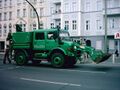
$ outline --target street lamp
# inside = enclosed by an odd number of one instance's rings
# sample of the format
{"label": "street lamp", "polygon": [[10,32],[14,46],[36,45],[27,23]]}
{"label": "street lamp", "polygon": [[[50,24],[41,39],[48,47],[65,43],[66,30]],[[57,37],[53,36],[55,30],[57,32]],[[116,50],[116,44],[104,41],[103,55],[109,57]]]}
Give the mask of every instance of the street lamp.
{"label": "street lamp", "polygon": [[104,47],[105,53],[108,53],[108,46],[107,33],[107,0],[104,0],[104,4],[105,12],[105,21],[104,26],[105,24],[104,28],[105,26],[105,42]]}
{"label": "street lamp", "polygon": [[38,22],[38,29],[40,29],[40,23],[39,16],[34,6],[27,0],[26,0],[33,9],[35,12],[37,16]]}

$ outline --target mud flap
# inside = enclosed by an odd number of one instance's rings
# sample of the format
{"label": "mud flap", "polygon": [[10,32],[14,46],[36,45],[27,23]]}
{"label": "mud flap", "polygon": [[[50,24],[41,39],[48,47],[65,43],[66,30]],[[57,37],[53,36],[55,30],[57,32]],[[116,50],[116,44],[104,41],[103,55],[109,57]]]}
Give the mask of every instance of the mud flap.
{"label": "mud flap", "polygon": [[107,54],[103,54],[101,57],[97,57],[96,60],[93,61],[97,64],[105,61],[113,54],[105,53]]}

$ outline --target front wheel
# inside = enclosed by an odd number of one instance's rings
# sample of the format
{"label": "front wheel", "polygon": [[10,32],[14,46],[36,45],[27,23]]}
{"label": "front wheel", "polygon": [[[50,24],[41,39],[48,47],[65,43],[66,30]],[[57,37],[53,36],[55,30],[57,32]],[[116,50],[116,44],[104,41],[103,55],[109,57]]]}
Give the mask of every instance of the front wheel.
{"label": "front wheel", "polygon": [[27,64],[27,57],[23,51],[17,51],[15,54],[14,60],[15,59],[17,65],[23,65]]}
{"label": "front wheel", "polygon": [[51,62],[53,67],[59,68],[64,66],[65,60],[65,58],[63,54],[59,53],[54,53],[51,58],[52,61]]}

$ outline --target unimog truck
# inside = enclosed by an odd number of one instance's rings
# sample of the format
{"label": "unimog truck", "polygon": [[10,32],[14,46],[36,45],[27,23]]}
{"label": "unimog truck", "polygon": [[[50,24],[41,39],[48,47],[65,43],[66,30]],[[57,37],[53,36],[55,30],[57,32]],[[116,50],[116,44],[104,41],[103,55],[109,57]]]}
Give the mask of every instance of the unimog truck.
{"label": "unimog truck", "polygon": [[65,38],[61,38],[60,33],[61,30],[57,29],[37,29],[39,30],[34,30],[30,32],[17,32],[12,34],[12,46],[11,44],[12,49],[14,52],[13,57],[14,55],[14,60],[15,60],[17,65],[23,65],[27,64],[29,60],[31,60],[33,64],[37,64],[41,62],[42,60],[46,60],[51,63],[53,67],[57,67],[58,68],[66,66],[74,66],[72,65],[76,64],[77,60],[79,60],[83,53],[85,52],[92,58],[90,59],[96,63],[99,63],[104,61],[108,59],[110,56],[110,54],[106,54],[101,51],[98,51],[96,50],[92,47],[87,46],[78,44],[78,43],[71,41],[67,41],[63,39]]}

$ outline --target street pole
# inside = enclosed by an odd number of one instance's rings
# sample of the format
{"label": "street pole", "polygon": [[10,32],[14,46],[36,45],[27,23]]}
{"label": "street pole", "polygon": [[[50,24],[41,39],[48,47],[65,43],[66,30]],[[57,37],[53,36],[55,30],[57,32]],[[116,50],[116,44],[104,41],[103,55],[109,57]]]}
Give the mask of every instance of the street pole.
{"label": "street pole", "polygon": [[105,53],[108,53],[108,46],[107,33],[107,0],[104,0],[104,5],[105,11],[105,15],[104,19],[105,21],[104,26],[105,24],[104,28],[105,26],[105,42],[104,49]]}
{"label": "street pole", "polygon": [[34,6],[27,0],[26,0],[33,9],[35,12],[37,16],[38,22],[38,29],[40,29],[40,23],[39,16]]}

